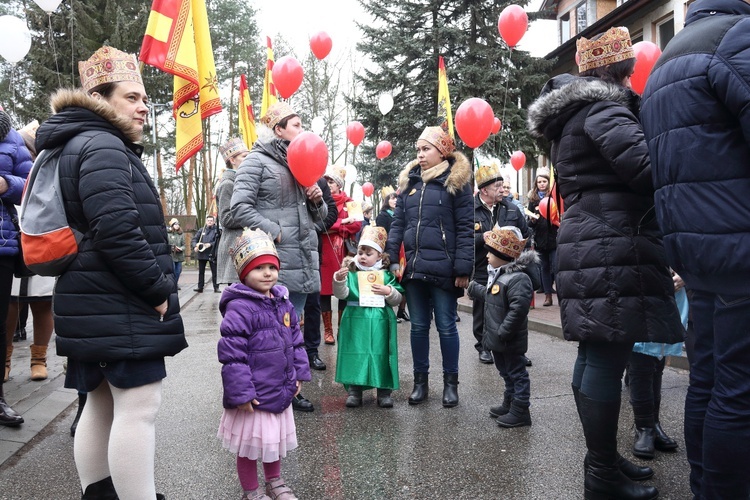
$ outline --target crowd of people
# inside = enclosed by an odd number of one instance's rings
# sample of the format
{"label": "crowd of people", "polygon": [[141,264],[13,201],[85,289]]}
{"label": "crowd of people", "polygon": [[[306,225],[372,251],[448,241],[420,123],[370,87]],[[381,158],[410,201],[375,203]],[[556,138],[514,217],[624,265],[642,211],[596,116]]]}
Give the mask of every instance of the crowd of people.
{"label": "crowd of people", "polygon": [[[416,140],[416,157],[398,174],[397,187],[383,190],[380,211],[365,205],[362,218],[350,213],[353,201],[346,193],[345,170],[332,165],[313,186],[300,186],[288,165],[287,148],[303,129],[302,119],[286,101],[272,105],[261,119],[266,132],[249,150],[239,138],[230,139],[220,149],[226,168],[217,188],[218,223],[210,214],[189,243],[199,264],[198,293],[205,288],[205,267],[211,267],[213,291],[221,292],[219,341],[224,411],[216,435],[235,458],[245,500],[297,498],[281,476],[281,460],[298,446],[293,411],[314,411],[314,404],[301,395],[302,384],[327,366],[319,354],[320,340],[337,348],[335,380],[346,390],[345,407],[362,407],[364,390],[375,389],[377,407],[391,409],[399,382],[396,324],[409,320],[413,383],[407,404],[416,406],[429,398],[431,328],[434,320],[442,359],[442,407],[459,405],[457,299],[467,293],[473,302],[473,331],[480,363],[494,364],[505,390],[488,412],[502,428],[531,426],[527,317],[536,292],[544,294],[543,308],[558,300],[564,337],[579,344],[570,387],[588,448],[584,460],[584,498],[656,499],[659,491],[645,483],[655,472],[620,455],[617,440],[623,377],[626,371],[634,417],[633,455],[647,459],[679,448],[660,423],[661,381],[667,355],[679,355],[689,331],[690,384],[685,407],[685,443],[694,498],[749,498],[750,431],[749,340],[747,333],[750,217],[741,218],[750,149],[750,57],[750,2],[726,0],[697,0],[687,11],[686,26],[666,48],[641,99],[629,86],[636,60],[628,30],[616,27],[577,42],[579,74],[553,76],[528,111],[528,130],[549,142],[556,177],[539,167],[524,206],[512,194],[496,165],[482,165],[475,171],[444,128],[427,126]],[[0,110],[0,328],[8,378],[20,303],[30,302],[33,315],[32,379],[46,379],[46,347],[51,335],[50,290],[14,278],[20,252],[16,208],[36,151],[61,147],[60,177],[69,223],[83,235],[75,259],[55,283],[53,307],[57,354],[68,357],[65,385],[83,396],[75,431],[74,457],[84,498],[162,498],[154,485],[155,421],[166,371],[164,359],[187,348],[177,295],[179,275],[188,249],[178,218],[166,222],[156,189],[139,158],[148,98],[134,57],[105,45],[79,64],[81,88],[60,90],[51,97],[52,116],[27,138],[12,128],[8,115]],[[0,384],[0,425],[19,426],[24,419],[6,403]],[[552,220],[541,205],[554,195],[565,210],[560,221]],[[677,97],[697,104],[678,113],[671,104]],[[706,211],[715,223],[709,232],[703,224]],[[261,460],[265,483],[259,484],[257,460]],[[719,158],[723,169],[704,168]]]}

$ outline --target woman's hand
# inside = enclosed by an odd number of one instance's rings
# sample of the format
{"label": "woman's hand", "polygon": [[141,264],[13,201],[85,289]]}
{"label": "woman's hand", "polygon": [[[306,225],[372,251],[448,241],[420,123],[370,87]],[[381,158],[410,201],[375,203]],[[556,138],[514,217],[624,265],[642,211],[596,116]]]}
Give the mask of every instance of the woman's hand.
{"label": "woman's hand", "polygon": [[240,410],[247,411],[251,413],[255,412],[254,411],[253,405],[257,406],[259,403],[256,398],[251,401],[238,406],[239,411]]}
{"label": "woman's hand", "polygon": [[300,394],[301,390],[302,382],[298,380],[296,382],[296,386],[297,388],[295,393],[294,396],[295,397]]}
{"label": "woman's hand", "polygon": [[4,178],[0,176],[0,195],[4,194],[8,191],[9,187],[9,186],[8,182]]}
{"label": "woman's hand", "polygon": [[163,303],[153,308],[162,316],[165,315],[168,309],[168,300],[165,300]]}
{"label": "woman's hand", "polygon": [[343,219],[340,221],[340,224],[349,224],[353,222],[354,221],[352,217],[348,217]]}
{"label": "woman's hand", "polygon": [[322,201],[323,195],[322,191],[319,186],[316,184],[312,186],[307,188],[306,188],[305,192],[308,199],[317,205]]}
{"label": "woman's hand", "polygon": [[348,273],[348,269],[346,268],[342,268],[335,272],[334,276],[335,280],[340,282],[345,280]]}
{"label": "woman's hand", "polygon": [[672,277],[674,286],[674,291],[676,292],[683,288],[685,285],[684,281],[682,279],[679,275],[675,273]]}
{"label": "woman's hand", "polygon": [[459,288],[467,288],[469,283],[469,277],[467,276],[460,276],[462,277],[457,277],[456,276],[454,285]]}
{"label": "woman's hand", "polygon": [[279,233],[279,234],[275,240],[275,243],[281,243],[282,234],[281,233],[281,227]]}
{"label": "woman's hand", "polygon": [[390,285],[373,284],[371,287],[372,291],[377,295],[387,296],[391,293],[392,289]]}

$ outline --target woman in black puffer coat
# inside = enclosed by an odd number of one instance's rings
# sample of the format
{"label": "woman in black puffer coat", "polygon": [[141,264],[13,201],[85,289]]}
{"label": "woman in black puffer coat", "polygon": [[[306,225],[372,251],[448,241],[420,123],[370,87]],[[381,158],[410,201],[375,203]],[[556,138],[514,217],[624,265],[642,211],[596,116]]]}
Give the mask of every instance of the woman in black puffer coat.
{"label": "woman in black puffer coat", "polygon": [[75,259],[57,281],[53,306],[58,354],[69,357],[65,386],[89,394],[75,434],[74,456],[85,498],[115,498],[115,494],[121,498],[156,498],[154,483],[155,421],[161,399],[161,381],[166,375],[164,357],[175,355],[187,346],[179,306],[171,256],[159,196],[140,159],[142,131],[148,108],[135,57],[105,46],[84,63],[79,63],[83,90],[60,90],[50,98],[54,115],[37,129],[37,150],[62,147],[59,166],[60,183],[69,225],[83,234]]}
{"label": "woman in black puffer coat", "polygon": [[622,374],[635,341],[676,343],[681,340],[679,315],[674,301],[672,281],[653,210],[653,190],[649,157],[638,115],[638,97],[628,86],[635,62],[628,31],[623,28],[613,28],[599,38],[578,40],[581,77],[557,76],[546,84],[540,97],[529,109],[529,128],[536,136],[543,136],[551,142],[551,160],[555,167],[559,193],[563,197],[566,210],[558,233],[557,248],[558,260],[556,280],[563,330],[566,340],[579,341],[578,357],[575,364],[572,385],[588,448],[585,464],[585,498],[649,499],[658,497],[656,489],[633,482],[651,477],[652,469],[635,467],[617,453],[617,436]]}
{"label": "woman in black puffer coat", "polygon": [[[457,152],[450,136],[439,127],[427,127],[417,142],[417,160],[410,162],[399,175],[399,194],[386,248],[391,262],[398,263],[400,246],[404,244],[406,264],[402,280],[405,289],[411,320],[411,342],[415,382],[408,404],[419,404],[427,397],[429,362],[429,330],[433,313],[440,340],[444,378],[443,407],[455,407],[457,403],[459,341],[456,320],[457,298],[462,296],[473,268],[474,248],[473,224],[474,204],[472,189],[472,170],[465,156]],[[398,264],[393,264],[391,270],[398,270]]]}

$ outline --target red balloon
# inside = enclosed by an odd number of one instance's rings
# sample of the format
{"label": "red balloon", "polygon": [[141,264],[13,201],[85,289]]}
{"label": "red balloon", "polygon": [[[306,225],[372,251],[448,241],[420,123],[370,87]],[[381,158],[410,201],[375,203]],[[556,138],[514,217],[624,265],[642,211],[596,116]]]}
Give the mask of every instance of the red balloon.
{"label": "red balloon", "polygon": [[455,116],[455,126],[462,141],[470,148],[477,148],[486,141],[492,131],[495,117],[491,106],[485,101],[479,98],[470,98],[463,102],[459,107]]}
{"label": "red balloon", "polygon": [[363,140],[365,135],[365,131],[364,127],[361,123],[357,121],[353,121],[348,124],[346,128],[346,134],[349,141],[355,146],[360,145]]}
{"label": "red balloon", "polygon": [[496,117],[495,117],[493,122],[493,126],[491,132],[493,135],[498,133],[502,128],[502,124],[500,119]]}
{"label": "red balloon", "polygon": [[376,147],[376,157],[379,159],[383,159],[387,157],[391,154],[392,150],[392,144],[388,141],[384,140],[379,143]]}
{"label": "red balloon", "polygon": [[524,35],[528,26],[528,17],[524,9],[518,5],[514,4],[506,7],[502,12],[498,21],[498,30],[502,38],[510,48],[514,48]]}
{"label": "red balloon", "polygon": [[311,50],[317,59],[320,60],[324,59],[330,52],[332,48],[332,40],[326,32],[322,31],[312,36],[310,40],[310,46]]}
{"label": "red balloon", "polygon": [[645,88],[648,77],[657,60],[661,54],[660,48],[654,43],[646,41],[642,41],[633,45],[633,49],[636,59],[635,68],[630,80],[632,89],[638,94],[642,94]]}
{"label": "red balloon", "polygon": [[287,152],[287,160],[291,171],[298,183],[305,187],[310,187],[316,183],[324,174],[328,163],[328,149],[324,141],[318,136],[311,132],[302,132],[290,142]]}
{"label": "red balloon", "polygon": [[[557,203],[558,199],[557,190],[557,181],[555,180],[552,187],[549,197]],[[558,210],[561,215],[564,211],[564,202],[561,196],[559,199],[559,203]]]}
{"label": "red balloon", "polygon": [[539,206],[539,212],[541,216],[549,220],[553,224],[559,227],[560,223],[559,217],[559,213],[555,202],[549,195],[540,201]]}
{"label": "red balloon", "polygon": [[272,71],[273,82],[279,94],[283,98],[289,98],[292,94],[298,90],[303,80],[303,70],[299,62],[294,58],[290,56],[284,56],[274,63]]}
{"label": "red balloon", "polygon": [[511,164],[516,171],[520,171],[524,166],[526,161],[526,157],[524,153],[520,151],[515,151],[511,156],[510,160]]}
{"label": "red balloon", "polygon": [[579,66],[580,64],[580,56],[578,52],[576,51],[574,59],[575,59],[576,66]]}
{"label": "red balloon", "polygon": [[365,182],[362,186],[362,191],[365,196],[370,196],[374,193],[374,188],[373,184],[369,182]]}

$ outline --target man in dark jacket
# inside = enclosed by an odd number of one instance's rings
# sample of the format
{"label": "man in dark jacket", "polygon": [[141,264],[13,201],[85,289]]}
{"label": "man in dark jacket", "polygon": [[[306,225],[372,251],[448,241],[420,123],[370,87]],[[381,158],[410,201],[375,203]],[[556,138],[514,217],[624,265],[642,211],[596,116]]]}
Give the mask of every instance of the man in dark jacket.
{"label": "man in dark jacket", "polygon": [[215,225],[215,218],[210,215],[206,217],[206,222],[205,226],[197,231],[192,240],[192,244],[199,267],[199,275],[198,284],[194,291],[202,293],[204,288],[206,264],[210,264],[214,292],[219,293],[219,287],[217,281],[217,271],[215,255],[215,251],[217,236],[217,229]]}
{"label": "man in dark jacket", "polygon": [[691,489],[696,499],[750,498],[750,367],[750,337],[747,326],[750,322],[750,218],[747,201],[750,184],[750,7],[745,0],[697,0],[688,10],[684,29],[669,43],[654,69],[644,93],[641,115],[650,153],[655,189],[655,209],[670,264],[683,279],[693,295],[690,303],[696,338],[694,354],[690,360],[690,382],[685,405],[685,435],[688,460],[691,466]]}

